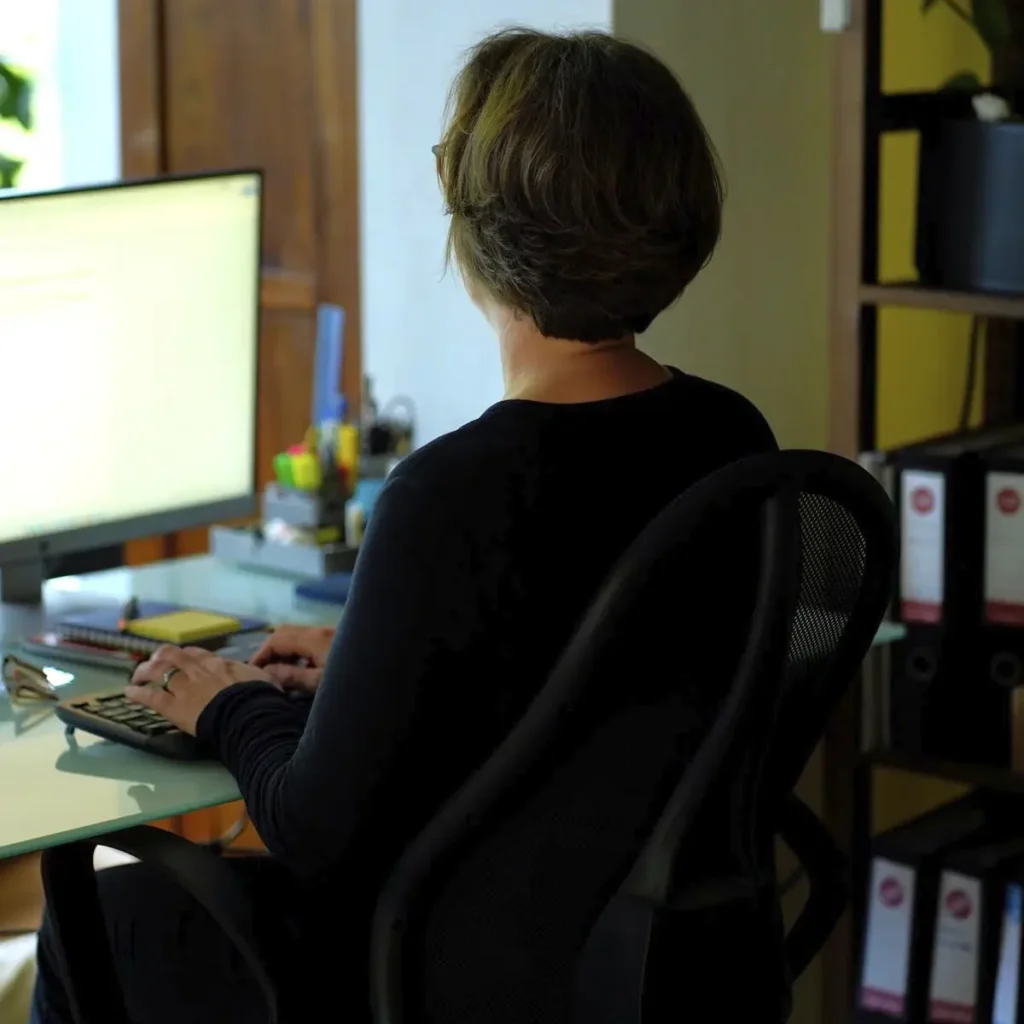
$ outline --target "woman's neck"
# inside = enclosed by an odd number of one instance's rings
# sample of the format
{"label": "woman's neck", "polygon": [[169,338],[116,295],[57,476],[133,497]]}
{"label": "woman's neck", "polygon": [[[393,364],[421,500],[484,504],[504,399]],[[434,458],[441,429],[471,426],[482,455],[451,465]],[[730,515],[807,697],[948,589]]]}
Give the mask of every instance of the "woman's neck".
{"label": "woman's neck", "polygon": [[618,397],[652,388],[668,380],[671,374],[656,361],[638,350],[633,336],[597,342],[586,342],[545,337],[528,318],[508,315],[495,325],[499,338],[506,399],[523,399],[560,404],[582,403]]}

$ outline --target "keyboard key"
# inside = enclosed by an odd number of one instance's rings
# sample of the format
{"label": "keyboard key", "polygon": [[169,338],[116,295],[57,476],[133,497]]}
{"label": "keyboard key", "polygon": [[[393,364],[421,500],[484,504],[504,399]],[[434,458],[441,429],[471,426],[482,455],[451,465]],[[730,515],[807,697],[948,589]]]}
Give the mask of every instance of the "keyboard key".
{"label": "keyboard key", "polygon": [[170,723],[165,721],[156,721],[140,726],[137,731],[145,735],[157,736],[176,731],[174,726]]}

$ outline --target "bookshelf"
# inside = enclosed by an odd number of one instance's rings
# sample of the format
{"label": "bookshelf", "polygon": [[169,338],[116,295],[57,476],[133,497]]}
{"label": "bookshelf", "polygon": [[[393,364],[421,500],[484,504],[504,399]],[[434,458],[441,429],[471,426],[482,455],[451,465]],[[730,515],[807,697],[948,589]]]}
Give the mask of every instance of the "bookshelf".
{"label": "bookshelf", "polygon": [[964,313],[991,318],[1007,320],[1024,320],[1024,297],[937,290],[928,288],[913,282],[882,284],[861,283],[859,291],[859,299],[862,306],[874,307],[895,306]]}
{"label": "bookshelf", "polygon": [[883,768],[916,775],[923,775],[974,788],[980,788],[1009,793],[1024,794],[1024,772],[982,765],[962,764],[912,756],[892,751],[879,750],[866,752],[863,756],[863,764],[869,768]]}
{"label": "bookshelf", "polygon": [[[880,309],[894,308],[943,311],[986,318],[990,326],[984,378],[986,419],[995,422],[1024,419],[1024,389],[1020,385],[1022,365],[1016,353],[1019,325],[1024,319],[1024,296],[969,293],[930,288],[913,281],[879,280],[881,144],[886,133],[912,131],[928,120],[970,100],[936,92],[882,92],[883,0],[848,0],[849,23],[834,39],[832,210],[832,279],[829,332],[830,396],[830,447],[849,457],[877,449],[878,335]],[[1024,773],[975,765],[959,765],[880,750],[862,750],[861,687],[855,687],[827,730],[823,753],[823,816],[841,844],[845,842],[851,854],[854,894],[852,909],[825,951],[824,1020],[848,1020],[853,1004],[873,815],[872,790],[880,768],[969,786],[1024,793]],[[884,0],[898,5],[908,0]]]}

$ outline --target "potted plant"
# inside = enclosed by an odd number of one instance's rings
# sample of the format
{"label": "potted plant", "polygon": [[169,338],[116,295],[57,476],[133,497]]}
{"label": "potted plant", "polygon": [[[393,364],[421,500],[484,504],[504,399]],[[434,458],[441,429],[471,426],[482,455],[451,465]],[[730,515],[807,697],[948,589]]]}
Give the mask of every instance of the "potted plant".
{"label": "potted plant", "polygon": [[[30,130],[32,121],[31,104],[31,83],[28,78],[5,61],[0,58],[0,122],[15,122],[26,130]],[[23,162],[0,152],[0,188],[14,187]]]}
{"label": "potted plant", "polygon": [[944,114],[922,126],[917,233],[917,267],[923,285],[965,291],[985,291],[1024,294],[1024,121],[1020,116],[1024,109],[1024,0],[969,0],[927,0],[923,0],[924,13],[939,5],[947,6],[976,32],[992,55],[994,86],[986,89],[973,73],[959,72],[945,84],[946,94],[952,98]]}

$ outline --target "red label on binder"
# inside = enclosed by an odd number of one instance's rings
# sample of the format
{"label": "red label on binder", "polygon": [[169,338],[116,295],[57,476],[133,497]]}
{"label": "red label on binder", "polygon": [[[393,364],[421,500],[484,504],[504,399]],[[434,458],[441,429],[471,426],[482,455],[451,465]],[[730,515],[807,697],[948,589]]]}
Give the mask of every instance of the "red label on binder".
{"label": "red label on binder", "polygon": [[1011,488],[1004,488],[997,494],[997,504],[999,511],[1006,515],[1014,515],[1020,510],[1021,502],[1021,498],[1019,492]]}
{"label": "red label on binder", "polygon": [[903,888],[897,879],[891,877],[884,879],[879,888],[879,896],[883,905],[888,908],[896,908],[903,902],[904,896]]}
{"label": "red label on binder", "polygon": [[904,997],[891,992],[865,986],[861,988],[860,999],[860,1004],[863,1009],[896,1017],[903,1017],[905,1002]]}
{"label": "red label on binder", "polygon": [[973,1006],[948,1000],[930,1000],[928,1019],[932,1024],[975,1024],[974,1020],[975,1016]]}
{"label": "red label on binder", "polygon": [[930,488],[924,487],[916,487],[912,493],[911,499],[914,510],[920,514],[925,515],[931,512],[935,507],[936,501],[934,492]]}
{"label": "red label on binder", "polygon": [[934,624],[942,621],[942,610],[940,605],[934,602],[914,601],[904,600],[901,605],[901,617],[908,622],[913,622]]}
{"label": "red label on binder", "polygon": [[969,917],[973,909],[972,903],[968,894],[961,889],[957,889],[948,894],[946,900],[946,907],[949,913],[955,918],[959,920],[964,920]]}
{"label": "red label on binder", "polygon": [[1024,625],[1024,605],[1015,603],[995,601],[987,601],[985,607],[987,621],[994,625],[1019,626]]}

